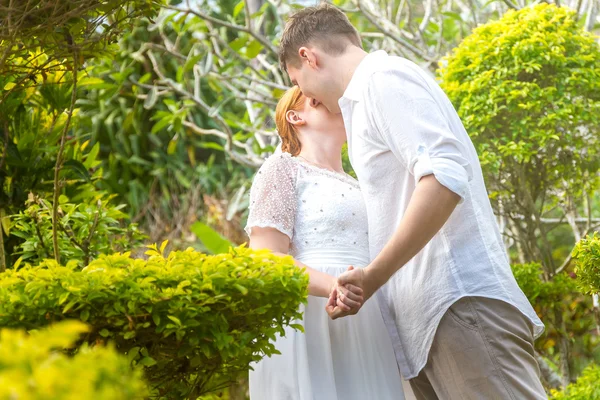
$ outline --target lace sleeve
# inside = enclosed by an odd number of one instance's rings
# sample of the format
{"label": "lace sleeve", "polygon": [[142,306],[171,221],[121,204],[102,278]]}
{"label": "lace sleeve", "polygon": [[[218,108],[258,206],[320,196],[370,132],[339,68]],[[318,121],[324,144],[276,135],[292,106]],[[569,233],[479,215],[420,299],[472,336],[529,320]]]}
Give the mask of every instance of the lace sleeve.
{"label": "lace sleeve", "polygon": [[292,240],[296,209],[296,171],[289,154],[284,153],[273,156],[266,160],[255,176],[250,193],[249,215],[245,230],[250,237],[252,227],[272,227],[285,234]]}

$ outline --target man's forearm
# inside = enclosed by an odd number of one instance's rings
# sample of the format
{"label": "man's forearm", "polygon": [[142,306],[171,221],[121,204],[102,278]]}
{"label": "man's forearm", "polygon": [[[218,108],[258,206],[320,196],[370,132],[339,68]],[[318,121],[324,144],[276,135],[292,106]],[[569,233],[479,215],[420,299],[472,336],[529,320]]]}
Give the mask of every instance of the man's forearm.
{"label": "man's forearm", "polygon": [[433,175],[429,175],[422,178],[417,185],[404,215],[394,234],[379,254],[366,269],[368,279],[376,286],[375,290],[387,282],[391,276],[415,256],[433,237],[443,226],[454,210],[460,199],[458,195],[439,183]]}

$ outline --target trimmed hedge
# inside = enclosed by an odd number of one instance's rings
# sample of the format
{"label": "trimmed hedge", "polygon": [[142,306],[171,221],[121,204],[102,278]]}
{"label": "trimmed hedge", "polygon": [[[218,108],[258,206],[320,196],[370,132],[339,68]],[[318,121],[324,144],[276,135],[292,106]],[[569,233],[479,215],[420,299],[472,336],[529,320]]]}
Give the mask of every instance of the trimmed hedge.
{"label": "trimmed hedge", "polygon": [[232,248],[229,253],[209,256],[190,249],[163,254],[166,242],[159,249],[154,245],[147,253],[149,259],[133,259],[129,253],[103,256],[80,271],[73,262],[64,267],[48,260],[37,266],[27,266],[17,271],[9,270],[0,276],[0,326],[34,329],[68,318],[79,318],[93,327],[84,340],[89,343],[112,341],[136,365],[144,366],[147,380],[157,389],[155,394],[173,398],[196,397],[227,384],[240,372],[248,369],[249,363],[277,352],[270,340],[287,325],[302,317],[299,307],[307,298],[308,275],[295,266],[291,257],[278,257],[267,251],[254,251],[244,247]]}
{"label": "trimmed hedge", "polygon": [[78,321],[64,321],[49,328],[27,334],[22,330],[0,329],[0,399],[61,400],[61,399],[120,400],[142,398],[147,395],[147,389],[141,378],[143,373],[139,368],[131,369],[128,360],[111,348],[82,346],[74,356],[70,357],[63,352],[64,347],[72,347],[81,334],[88,331],[86,325]]}

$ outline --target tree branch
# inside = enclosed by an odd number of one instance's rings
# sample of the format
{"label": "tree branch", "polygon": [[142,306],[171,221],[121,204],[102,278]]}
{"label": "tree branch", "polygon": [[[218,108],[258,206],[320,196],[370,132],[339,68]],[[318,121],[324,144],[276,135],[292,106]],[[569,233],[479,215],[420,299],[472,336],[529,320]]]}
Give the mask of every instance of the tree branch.
{"label": "tree branch", "polygon": [[401,46],[412,52],[412,53],[425,60],[429,62],[435,62],[432,58],[408,42],[394,34],[389,30],[383,27],[383,25],[377,21],[376,17],[362,7],[361,0],[356,0],[357,7],[361,10],[362,14],[374,25],[383,33],[388,37]]}
{"label": "tree branch", "polygon": [[58,243],[58,206],[61,187],[59,180],[59,176],[63,161],[63,155],[65,147],[67,133],[69,129],[76,100],[77,88],[78,62],[78,53],[76,47],[73,50],[73,65],[72,67],[73,83],[70,108],[67,113],[67,119],[65,126],[61,135],[59,151],[57,157],[54,174],[54,187],[52,211],[52,226],[53,240],[54,254],[56,262],[60,264],[60,255]]}
{"label": "tree branch", "polygon": [[276,56],[278,55],[278,51],[266,38],[252,30],[246,27],[235,24],[230,23],[210,16],[198,10],[181,8],[169,5],[163,5],[164,8],[188,14],[192,14],[202,19],[230,29],[239,31],[244,32],[252,36],[264,46],[273,54]]}

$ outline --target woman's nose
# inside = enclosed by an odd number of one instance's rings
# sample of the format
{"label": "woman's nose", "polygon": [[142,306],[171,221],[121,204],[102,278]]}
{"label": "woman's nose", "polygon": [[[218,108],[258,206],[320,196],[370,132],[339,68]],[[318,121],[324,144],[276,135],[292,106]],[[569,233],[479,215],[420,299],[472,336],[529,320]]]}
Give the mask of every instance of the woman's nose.
{"label": "woman's nose", "polygon": [[315,108],[320,104],[322,104],[319,101],[313,98],[311,98],[310,103],[310,105],[314,108]]}

